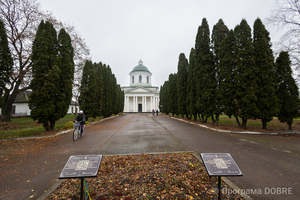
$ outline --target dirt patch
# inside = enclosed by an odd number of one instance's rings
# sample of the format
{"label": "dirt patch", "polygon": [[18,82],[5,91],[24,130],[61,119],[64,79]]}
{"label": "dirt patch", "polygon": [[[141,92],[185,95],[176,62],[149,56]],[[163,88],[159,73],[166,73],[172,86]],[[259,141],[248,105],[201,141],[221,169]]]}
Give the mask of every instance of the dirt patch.
{"label": "dirt patch", "polygon": [[18,129],[22,129],[23,127],[18,126],[11,123],[5,122],[0,122],[0,130],[11,130]]}
{"label": "dirt patch", "polygon": [[[24,129],[24,127],[20,126],[17,125],[10,122],[6,122],[0,121],[0,130],[11,130],[20,129]],[[42,125],[36,122],[34,122],[29,124],[31,125],[29,126],[39,126]]]}
{"label": "dirt patch", "polygon": [[[150,199],[176,199],[180,200],[193,199],[216,199],[217,195],[218,182],[216,177],[209,177],[203,164],[190,153],[184,153],[180,154],[165,154],[151,155],[147,154],[124,156],[107,156],[102,158],[101,165],[96,178],[87,178],[86,181],[88,186],[89,194],[93,200],[108,200],[115,199],[126,200],[139,199],[143,200]],[[80,179],[67,179],[54,191],[45,200],[56,199],[80,199]],[[222,194],[220,199],[244,199],[237,194]],[[223,182],[222,186],[224,190],[231,188]]]}

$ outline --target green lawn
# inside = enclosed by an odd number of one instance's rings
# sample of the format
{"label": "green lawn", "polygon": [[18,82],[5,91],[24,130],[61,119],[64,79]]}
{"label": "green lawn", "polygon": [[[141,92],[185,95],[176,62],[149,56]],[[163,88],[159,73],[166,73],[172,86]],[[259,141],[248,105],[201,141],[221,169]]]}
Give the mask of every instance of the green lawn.
{"label": "green lawn", "polygon": [[[21,137],[29,136],[42,135],[42,134],[45,130],[42,124],[38,124],[30,118],[12,118],[11,122],[8,122],[9,126],[16,127],[12,130],[0,130],[0,139],[14,138]],[[65,125],[69,122],[74,120],[75,118],[74,114],[68,114],[63,118],[58,121],[57,121],[55,126],[56,130],[60,130],[64,128]]]}
{"label": "green lawn", "polygon": [[[272,131],[288,131],[288,125],[285,123],[281,123],[276,116],[271,121],[267,123],[267,129],[272,129]],[[229,118],[229,117],[225,115],[221,115],[219,116],[219,120],[218,122],[219,126],[223,125],[232,127],[233,129],[238,128],[238,125],[235,118],[233,117]],[[262,123],[260,119],[252,120],[254,119],[248,119],[247,124],[247,128],[248,130],[252,128],[253,129],[261,130],[262,128]],[[292,129],[295,130],[300,130],[300,118],[294,118],[293,121]],[[210,116],[207,120],[207,125],[211,124],[211,119]],[[175,117],[181,117],[183,116],[179,115]],[[240,123],[242,123],[241,119],[239,119],[240,121]],[[172,114],[169,114],[169,116],[172,116]],[[192,116],[192,120],[194,119]]]}

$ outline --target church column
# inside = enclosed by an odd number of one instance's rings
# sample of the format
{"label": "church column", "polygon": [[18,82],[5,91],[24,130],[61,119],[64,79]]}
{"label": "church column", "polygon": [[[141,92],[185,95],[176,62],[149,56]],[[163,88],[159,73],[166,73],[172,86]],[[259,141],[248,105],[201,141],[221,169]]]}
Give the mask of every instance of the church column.
{"label": "church column", "polygon": [[144,112],[147,112],[147,105],[146,107],[147,103],[147,96],[143,97],[145,98],[144,105],[145,105],[144,108]]}
{"label": "church column", "polygon": [[133,112],[136,112],[136,108],[135,110],[136,106],[135,108],[136,102],[136,97],[134,95],[133,100]]}
{"label": "church column", "polygon": [[135,108],[135,112],[138,112],[138,107],[137,109],[138,105],[137,100],[137,95],[135,98],[135,106],[134,104]]}
{"label": "church column", "polygon": [[131,98],[127,97],[127,112],[129,112],[130,104],[130,99]]}
{"label": "church column", "polygon": [[146,97],[142,96],[142,111],[143,113],[145,108],[143,107],[145,107],[144,100],[144,98]]}
{"label": "church column", "polygon": [[134,96],[132,96],[132,112],[134,112],[134,104],[135,100]]}
{"label": "church column", "polygon": [[153,108],[153,96],[151,96],[151,112]]}
{"label": "church column", "polygon": [[127,112],[127,97],[125,96],[124,109],[123,113],[124,112]]}
{"label": "church column", "polygon": [[126,111],[129,112],[129,97],[127,95],[126,99],[127,103],[126,102],[127,108],[126,106]]}

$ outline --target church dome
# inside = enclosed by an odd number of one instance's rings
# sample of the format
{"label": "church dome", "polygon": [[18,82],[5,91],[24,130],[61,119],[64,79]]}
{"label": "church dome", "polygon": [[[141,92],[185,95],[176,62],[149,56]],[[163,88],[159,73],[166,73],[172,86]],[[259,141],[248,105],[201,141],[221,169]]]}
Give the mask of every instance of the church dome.
{"label": "church dome", "polygon": [[148,69],[145,65],[144,67],[142,60],[141,59],[138,63],[140,64],[135,67],[134,68],[130,73],[131,75],[132,72],[141,71],[147,72],[151,74],[152,74]]}

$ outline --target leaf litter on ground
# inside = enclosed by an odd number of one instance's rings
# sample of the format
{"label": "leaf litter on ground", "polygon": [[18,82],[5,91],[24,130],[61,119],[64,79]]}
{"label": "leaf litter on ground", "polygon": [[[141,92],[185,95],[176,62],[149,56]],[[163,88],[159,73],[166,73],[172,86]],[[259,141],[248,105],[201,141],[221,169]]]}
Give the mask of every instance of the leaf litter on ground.
{"label": "leaf litter on ground", "polygon": [[[123,200],[139,199],[143,200],[150,199],[176,199],[180,200],[193,199],[216,199],[218,194],[218,182],[217,177],[209,177],[203,164],[190,153],[168,153],[164,154],[152,154],[130,155],[103,156],[98,173],[97,177],[93,178],[85,178],[89,190],[90,198],[94,200],[112,200],[116,199]],[[80,199],[80,179],[67,179],[55,190],[46,198],[47,200],[54,199],[66,199],[75,200]],[[221,199],[244,199],[238,194],[228,194],[222,193]],[[230,187],[223,182],[222,185],[223,191],[227,191]]]}

